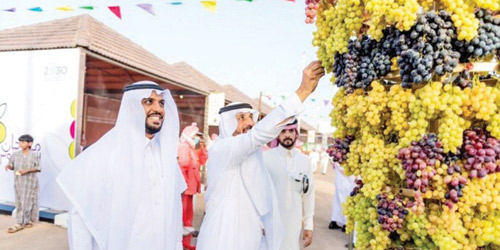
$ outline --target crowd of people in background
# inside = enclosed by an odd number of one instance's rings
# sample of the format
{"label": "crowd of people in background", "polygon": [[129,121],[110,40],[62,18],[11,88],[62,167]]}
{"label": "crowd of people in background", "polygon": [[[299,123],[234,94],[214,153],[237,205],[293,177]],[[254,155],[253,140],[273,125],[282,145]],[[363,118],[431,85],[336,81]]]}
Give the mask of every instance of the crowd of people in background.
{"label": "crowd of people in background", "polygon": [[[296,117],[303,109],[303,102],[314,90],[324,71],[318,62],[313,62],[305,69],[302,83],[294,95],[258,122],[259,113],[246,103],[233,103],[220,110],[219,138],[215,133],[206,141],[196,123],[184,127],[179,139],[179,123],[176,105],[169,92],[155,83],[146,81],[138,82],[126,87],[115,127],[94,144],[85,148],[57,178],[58,183],[73,206],[69,214],[68,236],[71,249],[202,249],[246,249],[296,250],[309,246],[313,240],[313,225],[315,188],[314,173],[319,169],[324,176],[330,166],[334,166],[336,187],[332,208],[331,229],[340,228],[345,224],[340,205],[352,189],[353,179],[346,176],[340,165],[333,164],[326,148],[317,147],[304,153],[298,145],[299,134]],[[39,159],[29,151],[34,139],[27,134],[19,138],[21,150],[13,154],[5,169],[15,171],[17,224],[8,229],[10,234],[31,226],[38,221],[38,184],[36,173],[40,171]],[[205,215],[199,231],[193,227],[195,196],[205,191]],[[198,237],[197,246],[192,244],[192,237]]]}

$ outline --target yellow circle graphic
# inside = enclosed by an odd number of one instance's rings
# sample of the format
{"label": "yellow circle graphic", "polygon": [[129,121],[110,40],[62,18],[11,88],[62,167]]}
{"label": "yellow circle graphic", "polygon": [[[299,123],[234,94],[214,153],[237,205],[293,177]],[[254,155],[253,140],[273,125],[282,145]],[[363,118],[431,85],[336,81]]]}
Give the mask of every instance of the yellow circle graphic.
{"label": "yellow circle graphic", "polygon": [[1,143],[5,140],[6,136],[6,127],[1,121],[0,124],[0,143]]}
{"label": "yellow circle graphic", "polygon": [[74,159],[75,155],[75,143],[73,140],[69,146],[69,153],[70,159]]}
{"label": "yellow circle graphic", "polygon": [[73,100],[71,104],[71,114],[74,119],[76,119],[76,100]]}

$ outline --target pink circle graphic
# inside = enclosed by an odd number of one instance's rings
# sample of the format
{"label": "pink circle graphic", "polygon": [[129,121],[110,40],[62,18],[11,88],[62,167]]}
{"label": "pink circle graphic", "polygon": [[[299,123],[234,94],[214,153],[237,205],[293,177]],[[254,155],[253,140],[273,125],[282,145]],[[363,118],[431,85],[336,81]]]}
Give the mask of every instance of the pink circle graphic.
{"label": "pink circle graphic", "polygon": [[72,138],[75,139],[75,121],[73,121],[70,127],[70,133]]}

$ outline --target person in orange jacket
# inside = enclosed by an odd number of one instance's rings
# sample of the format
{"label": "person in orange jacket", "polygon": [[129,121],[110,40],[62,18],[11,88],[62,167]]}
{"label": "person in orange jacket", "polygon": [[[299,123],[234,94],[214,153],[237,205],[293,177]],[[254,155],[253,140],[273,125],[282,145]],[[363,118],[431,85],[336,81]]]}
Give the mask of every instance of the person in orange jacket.
{"label": "person in orange jacket", "polygon": [[198,154],[195,149],[196,145],[195,136],[199,129],[194,122],[192,125],[185,127],[181,135],[178,151],[178,162],[187,185],[187,190],[182,194],[183,214],[183,219],[184,231],[190,233],[183,236],[183,245],[184,249],[193,250],[197,248],[191,245],[192,232],[194,231],[193,224],[193,196],[200,192],[201,187],[200,184],[200,164]]}

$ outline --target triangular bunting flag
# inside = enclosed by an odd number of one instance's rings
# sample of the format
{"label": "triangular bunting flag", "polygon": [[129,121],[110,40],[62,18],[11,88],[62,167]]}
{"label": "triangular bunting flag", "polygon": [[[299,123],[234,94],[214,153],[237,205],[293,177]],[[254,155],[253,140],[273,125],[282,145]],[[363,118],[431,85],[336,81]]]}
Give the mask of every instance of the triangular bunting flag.
{"label": "triangular bunting flag", "polygon": [[32,8],[28,9],[28,10],[38,12],[42,12],[43,11],[41,7],[36,7]]}
{"label": "triangular bunting flag", "polygon": [[329,103],[329,100],[324,100],[324,104],[326,107]]}
{"label": "triangular bunting flag", "polygon": [[93,10],[94,10],[94,6],[81,6],[80,9]]}
{"label": "triangular bunting flag", "polygon": [[295,2],[295,0],[285,0],[291,2]]}
{"label": "triangular bunting flag", "polygon": [[138,7],[141,8],[149,13],[153,15],[155,15],[155,13],[154,13],[152,4],[137,4]]}
{"label": "triangular bunting flag", "polygon": [[201,3],[205,9],[213,13],[217,12],[216,11],[217,2],[215,1],[210,1],[204,0],[206,1],[201,1]]}
{"label": "triangular bunting flag", "polygon": [[74,9],[72,7],[68,6],[60,6],[62,7],[57,7],[56,10],[65,11],[74,11]]}
{"label": "triangular bunting flag", "polygon": [[180,5],[183,3],[181,2],[171,2],[168,4],[175,5]]}
{"label": "triangular bunting flag", "polygon": [[122,19],[121,15],[120,6],[108,6],[108,7],[112,13],[113,12],[119,19]]}
{"label": "triangular bunting flag", "polygon": [[4,9],[4,11],[11,12],[15,12],[16,10],[16,8],[11,8],[9,9]]}

